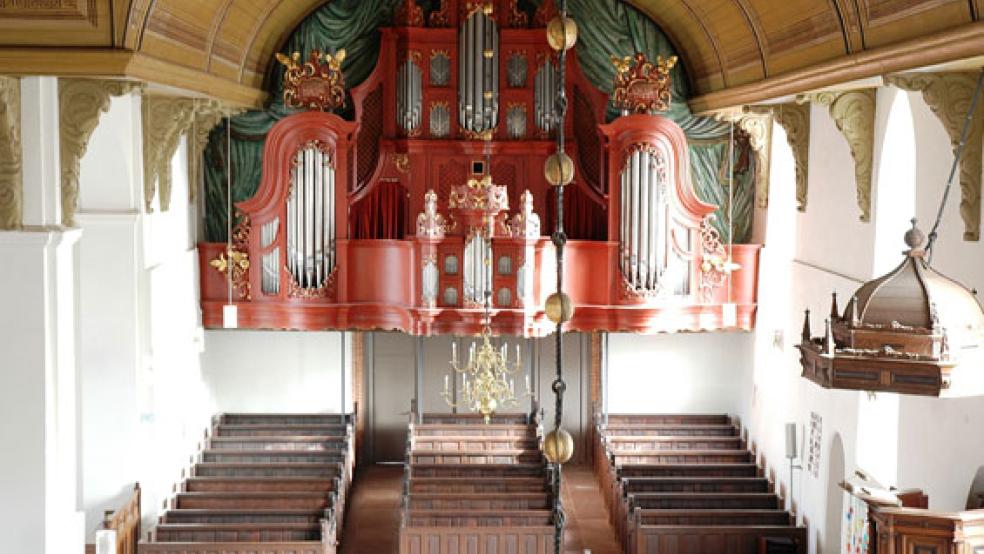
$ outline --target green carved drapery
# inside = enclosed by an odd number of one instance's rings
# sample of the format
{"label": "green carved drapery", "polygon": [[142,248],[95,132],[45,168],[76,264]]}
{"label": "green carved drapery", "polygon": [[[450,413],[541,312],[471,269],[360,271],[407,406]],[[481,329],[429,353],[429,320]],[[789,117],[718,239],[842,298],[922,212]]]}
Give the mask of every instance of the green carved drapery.
{"label": "green carved drapery", "polygon": [[[754,185],[754,157],[749,156],[746,142],[737,141],[735,155],[734,193],[729,195],[728,144],[731,130],[729,124],[691,114],[685,99],[689,97],[683,59],[673,70],[673,103],[666,115],[681,126],[688,136],[693,184],[700,198],[720,206],[714,224],[724,241],[748,242],[751,237]],[[231,164],[226,164],[226,127],[224,123],[213,131],[204,155],[206,212],[205,235],[207,241],[224,242],[227,236],[226,170],[231,165],[233,202],[238,202],[249,198],[257,191],[261,175],[263,145],[266,134],[276,121],[293,112],[282,105],[282,66],[274,63],[266,81],[271,101],[266,109],[251,111],[231,118]],[[611,93],[614,69],[609,59],[611,55],[626,56],[639,51],[650,57],[675,55],[675,48],[651,19],[625,3],[614,0],[569,0],[569,10],[579,26],[577,53],[582,70],[593,84],[607,93]],[[355,86],[369,76],[375,66],[380,46],[379,27],[389,24],[397,0],[333,0],[308,16],[291,35],[281,52],[308,52],[313,48],[334,52],[343,47],[348,52],[343,67],[347,87]],[[519,6],[530,11],[540,2],[524,0]],[[610,108],[609,119],[617,117],[617,112]]]}
{"label": "green carved drapery", "polygon": [[[231,118],[231,150],[232,164],[226,164],[226,127],[225,122],[212,131],[204,156],[205,211],[205,237],[206,241],[221,242],[227,241],[227,203],[226,192],[228,167],[232,167],[232,194],[234,203],[249,199],[258,189],[261,176],[263,146],[267,132],[280,119],[295,112],[283,106],[282,97],[283,66],[273,63],[268,74],[265,88],[270,94],[270,104],[263,110],[253,110]],[[380,45],[379,27],[389,24],[397,0],[333,0],[306,17],[289,37],[281,52],[288,54],[296,51],[305,54],[315,48],[333,53],[344,48],[347,54],[342,66],[347,88],[358,85],[370,75],[376,64]]]}
{"label": "green carved drapery", "polygon": [[[685,67],[686,60],[681,60],[672,71],[673,100],[669,111],[664,114],[682,127],[688,138],[693,186],[702,200],[719,206],[713,224],[725,242],[747,243],[751,240],[754,199],[754,157],[749,156],[747,142],[738,139],[735,145],[735,172],[733,178],[734,193],[729,195],[730,176],[728,160],[731,125],[711,118],[692,115],[686,100],[689,96]],[[602,91],[611,95],[615,70],[609,58],[613,55],[621,57],[643,51],[649,59],[677,55],[673,45],[652,20],[631,6],[617,0],[568,0],[570,14],[578,24],[579,35],[576,49],[579,64],[586,77]],[[609,106],[609,120],[618,117],[618,111]]]}

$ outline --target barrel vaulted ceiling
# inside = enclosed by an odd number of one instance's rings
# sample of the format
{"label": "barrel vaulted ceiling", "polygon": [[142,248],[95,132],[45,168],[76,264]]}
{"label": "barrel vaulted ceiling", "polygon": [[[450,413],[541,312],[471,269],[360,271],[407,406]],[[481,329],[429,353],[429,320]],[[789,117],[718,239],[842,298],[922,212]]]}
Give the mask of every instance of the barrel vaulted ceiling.
{"label": "barrel vaulted ceiling", "polygon": [[[104,74],[140,78],[221,97],[243,104],[260,102],[263,77],[275,51],[293,28],[325,0],[25,0],[0,4],[0,73]],[[729,104],[728,90],[765,93],[762,83],[781,83],[785,76],[805,80],[822,67],[849,69],[864,59],[868,74],[877,74],[880,52],[892,57],[909,56],[915,63],[952,51],[954,56],[982,55],[984,0],[631,0],[634,5],[652,17],[673,40],[688,66],[692,89],[704,108]],[[845,71],[851,77],[866,76]]]}

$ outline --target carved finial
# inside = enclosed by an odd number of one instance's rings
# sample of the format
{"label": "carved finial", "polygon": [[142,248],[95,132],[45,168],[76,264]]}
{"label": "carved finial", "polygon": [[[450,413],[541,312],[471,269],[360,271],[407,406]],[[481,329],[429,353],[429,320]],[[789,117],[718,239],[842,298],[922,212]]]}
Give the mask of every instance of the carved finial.
{"label": "carved finial", "polygon": [[417,236],[423,238],[443,238],[447,230],[448,226],[444,217],[437,212],[437,195],[432,188],[425,193],[425,198],[424,211],[418,215],[417,222]]}
{"label": "carved finial", "polygon": [[926,240],[926,235],[917,226],[917,219],[912,217],[911,221],[912,227],[904,234],[904,240],[909,249],[910,250],[904,252],[910,256],[920,256],[924,254],[923,246]]}
{"label": "carved finial", "polygon": [[540,236],[540,220],[538,215],[533,212],[533,196],[527,188],[520,198],[519,213],[512,218],[508,225],[510,235],[514,237],[527,238],[536,238]]}
{"label": "carved finial", "polygon": [[834,356],[835,350],[835,341],[833,336],[831,319],[825,319],[824,353],[826,355]]}
{"label": "carved finial", "polygon": [[802,343],[806,343],[810,342],[811,338],[810,309],[806,309],[805,314],[803,326],[801,336]]}
{"label": "carved finial", "polygon": [[836,320],[840,319],[840,313],[838,308],[837,297],[837,293],[833,291],[832,296],[832,302],[831,306],[830,317],[832,320]]}

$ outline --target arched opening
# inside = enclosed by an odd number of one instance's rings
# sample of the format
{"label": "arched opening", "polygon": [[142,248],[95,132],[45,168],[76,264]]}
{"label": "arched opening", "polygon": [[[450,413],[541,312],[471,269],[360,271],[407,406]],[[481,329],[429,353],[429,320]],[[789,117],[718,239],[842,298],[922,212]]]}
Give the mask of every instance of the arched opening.
{"label": "arched opening", "polygon": [[843,513],[844,515],[843,500],[844,494],[839,484],[845,476],[845,456],[843,444],[839,434],[834,434],[828,457],[829,462],[826,489],[826,514],[823,534],[818,542],[817,551],[823,554],[837,554],[841,553]]}
{"label": "arched opening", "polygon": [[899,261],[899,252],[905,249],[903,235],[910,226],[909,220],[915,215],[916,153],[914,122],[908,94],[893,90],[879,160],[874,211],[875,233],[875,244],[872,269],[874,275],[881,275],[895,267]]}
{"label": "arched opening", "polygon": [[979,509],[984,508],[984,466],[980,466],[976,472],[969,491],[966,504],[966,509]]}

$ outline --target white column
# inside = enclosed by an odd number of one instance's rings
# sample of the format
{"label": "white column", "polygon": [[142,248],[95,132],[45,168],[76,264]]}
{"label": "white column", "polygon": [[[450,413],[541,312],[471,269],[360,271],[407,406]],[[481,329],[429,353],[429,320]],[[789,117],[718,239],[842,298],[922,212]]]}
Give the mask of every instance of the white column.
{"label": "white column", "polygon": [[78,385],[76,359],[76,316],[75,245],[82,232],[60,228],[57,79],[49,77],[24,77],[22,81],[22,135],[24,170],[24,230],[0,232],[0,444],[6,445],[8,455],[0,457],[0,519],[3,523],[5,551],[50,554],[82,552],[85,525],[79,509],[78,448]]}
{"label": "white column", "polygon": [[74,247],[81,231],[38,230],[34,231],[0,232],[0,256],[6,269],[0,273],[0,361],[0,442],[8,446],[8,454],[0,459],[0,518],[9,532],[5,532],[5,547],[14,552],[60,553],[81,551],[83,543],[83,518],[78,509],[78,387],[75,359],[75,308]]}
{"label": "white column", "polygon": [[86,517],[86,542],[94,543],[94,532],[104,510],[118,510],[132,493],[134,483],[139,480],[139,454],[134,446],[139,438],[138,375],[142,354],[140,287],[142,241],[142,175],[140,95],[130,94],[112,98],[110,107],[91,136],[80,166],[80,208],[75,218],[85,233],[79,244],[79,349],[78,358],[81,378],[82,504]]}

